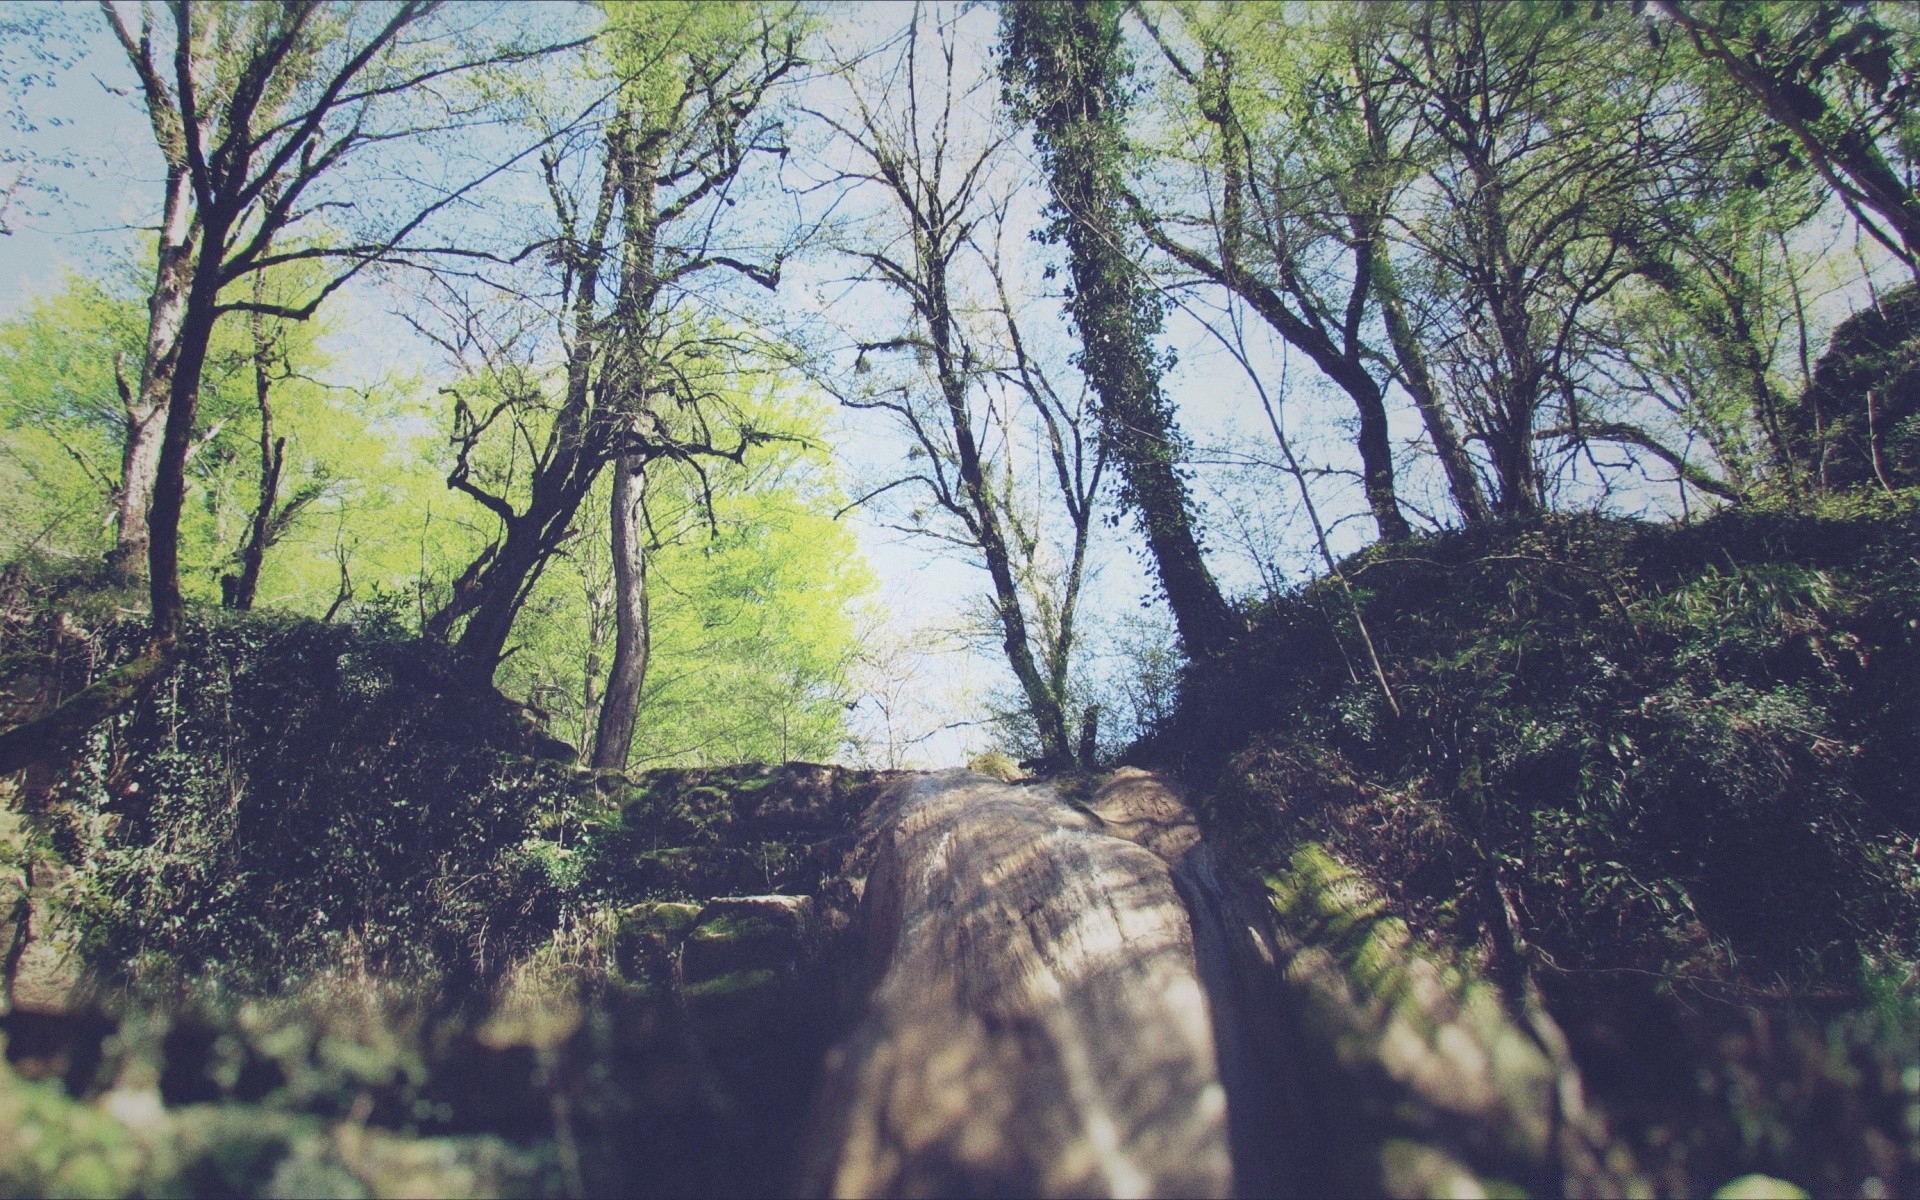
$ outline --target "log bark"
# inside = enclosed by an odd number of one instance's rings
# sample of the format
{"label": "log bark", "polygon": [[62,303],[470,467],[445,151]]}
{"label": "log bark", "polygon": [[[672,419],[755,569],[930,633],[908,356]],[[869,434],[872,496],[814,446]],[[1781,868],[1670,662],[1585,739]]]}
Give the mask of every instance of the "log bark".
{"label": "log bark", "polygon": [[875,986],[862,1021],[829,1056],[801,1177],[804,1194],[847,1196],[994,1194],[1224,1196],[1237,1191],[1228,1113],[1208,996],[1196,964],[1194,932],[1166,861],[1151,850],[1105,832],[1098,817],[1063,803],[1050,787],[1013,787],[964,771],[918,778],[873,814],[874,864],[861,906]]}
{"label": "log bark", "polygon": [[865,1002],[827,1059],[803,1146],[798,1189],[803,1195],[1488,1195],[1515,1183],[1532,1193],[1577,1196],[1652,1194],[1627,1153],[1588,1104],[1562,1034],[1533,994],[1512,1001],[1467,965],[1411,936],[1364,880],[1308,845],[1265,887],[1208,840],[1178,790],[1156,775],[1130,768],[1114,773],[1087,804],[1068,804],[1049,784],[1009,785],[967,771],[911,777],[869,809],[848,875],[868,872],[842,970],[866,970]]}

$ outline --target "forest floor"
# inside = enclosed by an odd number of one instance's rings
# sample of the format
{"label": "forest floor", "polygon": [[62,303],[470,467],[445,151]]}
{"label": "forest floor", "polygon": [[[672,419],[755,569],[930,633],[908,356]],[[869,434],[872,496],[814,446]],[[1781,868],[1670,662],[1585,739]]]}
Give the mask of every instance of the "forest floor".
{"label": "forest floor", "polygon": [[[453,692],[436,648],[383,628],[195,612],[172,685],[95,736],[76,765],[11,783],[7,870],[21,879],[5,941],[20,948],[0,1079],[0,1190],[8,1194],[737,1194],[938,1192],[1649,1195],[1920,1194],[1920,1006],[1913,1003],[1920,747],[1920,518],[1898,499],[1828,515],[1747,514],[1680,528],[1576,518],[1374,549],[1325,580],[1257,607],[1240,655],[1188,673],[1175,719],[1134,753],[1162,769],[1038,780],[869,772],[802,764],[601,775],[579,770],[508,700]],[[141,630],[108,595],[15,577],[4,603],[7,703],[28,706],[137,651]],[[1364,669],[1363,619],[1383,670]]]}

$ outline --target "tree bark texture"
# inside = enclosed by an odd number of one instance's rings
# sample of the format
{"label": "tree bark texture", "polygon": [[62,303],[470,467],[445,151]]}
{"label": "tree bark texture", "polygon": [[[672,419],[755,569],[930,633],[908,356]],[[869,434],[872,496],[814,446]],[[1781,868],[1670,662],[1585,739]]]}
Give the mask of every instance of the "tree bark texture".
{"label": "tree bark texture", "polygon": [[137,388],[121,390],[126,422],[120,490],[116,498],[116,541],[107,561],[115,576],[124,582],[137,583],[147,575],[150,536],[149,511],[152,502],[186,302],[193,267],[196,226],[189,179],[184,169],[169,169],[154,284],[148,303],[149,321]]}
{"label": "tree bark texture", "polygon": [[647,587],[647,558],[640,515],[646,484],[644,462],[630,455],[616,459],[612,484],[611,536],[615,619],[615,649],[600,710],[593,750],[592,767],[607,770],[624,770],[629,760],[651,654],[649,597]]}
{"label": "tree bark texture", "polygon": [[1073,289],[1070,307],[1083,344],[1082,368],[1099,400],[1103,437],[1123,475],[1123,499],[1134,509],[1187,652],[1198,659],[1225,652],[1239,624],[1208,569],[1195,531],[1191,500],[1181,466],[1185,448],[1160,385],[1160,368],[1151,341],[1160,321],[1157,306],[1125,245],[1124,193],[1117,174],[1119,99],[1125,92],[1118,5],[1090,0],[1052,0],[1008,6],[1002,15],[1015,75],[1024,72],[1029,95],[1026,105],[1036,125],[1069,258]]}
{"label": "tree bark texture", "polygon": [[1194,933],[1166,862],[1151,851],[1101,831],[1099,819],[1065,805],[1046,788],[1016,788],[958,771],[919,778],[882,809],[862,910],[875,986],[863,1020],[828,1059],[801,1183],[804,1194],[846,1196],[998,1194],[1224,1196],[1236,1188],[1213,1016],[1194,959]]}

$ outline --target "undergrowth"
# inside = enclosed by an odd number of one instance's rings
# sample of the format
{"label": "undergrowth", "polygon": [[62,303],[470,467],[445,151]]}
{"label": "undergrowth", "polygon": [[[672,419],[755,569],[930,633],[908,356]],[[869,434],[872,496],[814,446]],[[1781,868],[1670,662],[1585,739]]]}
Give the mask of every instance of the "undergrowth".
{"label": "undergrowth", "polygon": [[1854,495],[1813,514],[1743,510],[1680,526],[1575,515],[1450,533],[1368,550],[1342,565],[1385,670],[1385,688],[1372,675],[1345,596],[1323,579],[1258,608],[1238,654],[1190,671],[1176,717],[1136,754],[1180,767],[1212,794],[1212,820],[1257,866],[1276,871],[1301,844],[1319,843],[1372,879],[1425,936],[1470,949],[1513,997],[1538,987],[1575,1039],[1590,1078],[1636,1125],[1644,1154],[1679,1192],[1737,1169],[1771,1169],[1828,1189],[1913,1183],[1920,1152],[1913,1032],[1920,1002],[1920,492]]}

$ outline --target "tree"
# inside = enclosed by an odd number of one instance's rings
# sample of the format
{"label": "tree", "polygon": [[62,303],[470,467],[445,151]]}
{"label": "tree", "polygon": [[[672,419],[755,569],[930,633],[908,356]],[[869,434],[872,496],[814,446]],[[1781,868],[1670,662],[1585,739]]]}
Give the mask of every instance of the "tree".
{"label": "tree", "polygon": [[[661,275],[662,237],[702,199],[699,187],[726,200],[749,153],[785,153],[777,122],[765,114],[769,91],[797,64],[795,14],[778,16],[732,5],[629,6],[613,10],[610,17],[634,125],[619,148],[622,199],[622,286],[619,317],[637,377],[660,377],[662,369],[644,363],[662,349],[657,330],[674,305],[686,302],[676,286],[705,266],[723,266],[767,284],[776,281],[783,252],[758,268],[724,253],[713,244],[714,223],[708,222],[695,243],[664,246],[669,260],[685,260],[669,280]],[[593,765],[601,769],[626,767],[651,654],[646,559],[639,518],[646,487],[646,461],[634,455],[620,455],[613,464],[611,537],[614,573],[615,651],[594,741]],[[700,182],[693,189],[678,191],[678,177],[691,169]],[[662,42],[675,48],[665,60],[642,63]]]}
{"label": "tree", "polygon": [[[276,433],[272,395],[276,369],[283,380],[292,373],[284,348],[285,330],[269,331],[268,317],[257,310],[249,314],[250,363],[258,425],[259,472],[257,497],[243,542],[235,555],[237,571],[221,576],[222,606],[243,612],[253,607],[265,561],[266,551],[286,537],[300,513],[323,494],[328,484],[324,472],[311,476],[282,501],[280,493],[287,462],[287,436]],[[259,305],[265,302],[265,273],[254,273],[254,301]]]}
{"label": "tree", "polygon": [[1674,24],[1702,58],[1720,68],[1791,139],[1773,148],[1782,161],[1803,156],[1865,230],[1920,277],[1920,202],[1912,183],[1920,137],[1920,81],[1914,73],[1920,58],[1920,26],[1907,6],[1851,4],[1828,0],[1782,4],[1686,0],[1650,0],[1651,14]]}
{"label": "tree", "polygon": [[653,664],[639,708],[631,762],[652,765],[828,759],[841,750],[847,731],[851,670],[859,649],[853,609],[873,585],[850,529],[835,515],[845,505],[825,443],[826,411],[815,396],[772,381],[761,392],[740,400],[756,425],[783,436],[760,447],[743,463],[715,462],[704,475],[681,462],[659,462],[649,472],[645,521],[652,597],[647,610]]}
{"label": "tree", "polygon": [[[641,467],[657,459],[740,458],[764,437],[734,417],[714,383],[742,364],[752,339],[737,330],[681,318],[693,278],[720,267],[768,286],[777,282],[780,256],[756,265],[717,243],[742,168],[755,157],[778,155],[778,127],[763,110],[771,90],[797,66],[799,30],[790,12],[662,5],[621,12],[639,23],[616,36],[611,109],[541,156],[553,232],[503,258],[510,273],[540,253],[538,269],[552,269],[555,287],[503,273],[481,279],[478,298],[450,274],[432,279],[430,301],[442,311],[418,325],[466,366],[471,384],[454,387],[456,460],[447,482],[494,514],[501,533],[469,567],[427,629],[452,640],[465,677],[476,686],[489,682],[505,651],[516,616],[545,567],[570,535],[579,509],[606,465],[625,458],[616,502],[630,506]],[[646,669],[631,635],[607,695],[609,735],[595,751],[604,766],[620,766],[619,735]],[[475,457],[495,434],[507,438],[509,463],[496,480]],[[616,604],[631,634],[642,616],[635,592]],[[504,295],[493,330],[483,307]],[[629,540],[635,528],[629,515],[615,524]],[[583,199],[572,192],[576,177],[592,188]],[[630,540],[620,552],[630,561],[640,552]]]}
{"label": "tree", "polygon": [[1052,191],[1053,239],[1066,243],[1073,290],[1069,306],[1083,344],[1080,364],[1098,398],[1103,439],[1121,476],[1121,500],[1134,511],[1189,655],[1200,659],[1225,652],[1239,624],[1207,567],[1195,532],[1191,498],[1180,468],[1185,449],[1159,382],[1160,363],[1151,343],[1162,317],[1159,304],[1132,259],[1126,234],[1131,220],[1125,205],[1123,132],[1129,65],[1120,28],[1124,6],[1115,0],[1038,0],[1002,8],[1003,71],[1011,109],[1031,123]]}
{"label": "tree", "polygon": [[138,352],[143,324],[139,304],[117,280],[69,276],[58,290],[36,299],[0,327],[0,436],[5,438],[4,475],[0,475],[0,524],[8,553],[35,551],[61,557],[96,557],[112,546],[112,516],[120,483],[113,466],[122,442],[124,418],[116,387],[115,361]]}
{"label": "tree", "polygon": [[[324,345],[336,330],[320,319],[296,324],[264,318],[270,403],[267,450],[284,443],[273,534],[261,556],[257,592],[271,603],[319,617],[334,597],[343,550],[366,595],[408,587],[420,570],[420,535],[437,487],[435,454],[422,438],[427,402],[404,376],[350,389],[329,381],[338,368]],[[58,560],[97,559],[113,544],[117,490],[114,462],[125,435],[114,362],[139,355],[147,318],[138,283],[116,267],[97,277],[72,277],[0,326],[0,554],[39,553]],[[251,322],[225,322],[216,332],[202,386],[202,421],[187,468],[192,491],[181,524],[181,585],[190,601],[219,601],[222,580],[242,567],[261,497],[258,349]],[[435,532],[433,551],[459,554],[465,546]]]}
{"label": "tree", "polygon": [[[1549,479],[1539,446],[1556,442],[1575,455],[1615,431],[1588,411],[1587,379],[1597,306],[1634,270],[1626,245],[1647,222],[1643,206],[1650,184],[1686,143],[1688,122],[1665,85],[1668,74],[1658,53],[1640,55],[1631,71],[1596,88],[1587,73],[1592,61],[1638,55],[1643,48],[1610,26],[1566,21],[1546,7],[1440,2],[1389,9],[1376,120],[1394,115],[1415,125],[1414,136],[1382,130],[1390,141],[1403,137],[1421,178],[1390,218],[1399,232],[1382,299],[1405,379],[1442,385],[1491,461],[1494,511],[1508,515],[1531,515],[1546,506]],[[1562,420],[1550,427],[1542,419],[1556,405]]]}
{"label": "tree", "polygon": [[[103,4],[103,13],[137,74],[169,174],[162,220],[185,230],[177,237],[163,230],[161,268],[155,288],[148,357],[168,386],[148,519],[149,567],[154,645],[165,649],[174,637],[182,604],[178,574],[178,526],[202,375],[215,324],[225,312],[247,311],[303,319],[369,263],[386,258],[452,196],[441,195],[369,239],[278,248],[328,206],[320,187],[369,146],[420,133],[384,125],[381,101],[427,87],[434,80],[527,52],[514,47],[476,60],[415,63],[398,52],[401,35],[436,11],[432,0],[408,0],[384,11],[349,9],[315,3],[203,6],[180,0],[170,7],[172,51],[157,43],[150,9],[145,11],[137,40],[115,6]],[[252,273],[307,259],[344,259],[348,265],[292,305],[223,298],[223,291]]]}
{"label": "tree", "polygon": [[[741,463],[702,460],[700,470],[666,458],[647,464],[642,508],[636,510],[648,580],[647,620],[639,629],[651,651],[627,766],[688,765],[832,757],[846,734],[850,666],[863,645],[854,628],[854,608],[871,583],[849,528],[833,516],[845,504],[825,442],[827,410],[818,395],[769,374],[729,399],[745,419],[778,438],[756,447]],[[610,532],[612,471],[605,471],[578,515],[577,530],[543,572],[515,625],[515,649],[496,674],[502,690],[527,702],[554,729],[590,748],[600,718],[613,636],[614,583]]]}
{"label": "tree", "polygon": [[1671,449],[1641,422],[1614,421],[1617,436],[1667,462],[1688,487],[1734,503],[1772,486],[1794,500],[1819,479],[1792,441],[1788,422],[1793,390],[1779,368],[1787,347],[1808,340],[1807,314],[1801,298],[1814,256],[1792,248],[1802,231],[1811,231],[1824,201],[1804,179],[1770,173],[1752,152],[1751,122],[1741,122],[1715,148],[1702,147],[1658,204],[1648,206],[1650,228],[1625,243],[1635,263],[1635,276],[1606,306],[1618,326],[1596,348],[1594,366],[1628,401],[1641,400],[1688,438],[1705,442],[1719,471],[1708,471]]}
{"label": "tree", "polygon": [[[418,141],[436,128],[470,128],[465,105],[444,92],[484,68],[539,56],[552,47],[499,42],[488,32],[445,25],[439,38],[404,39],[442,8],[437,0],[409,0],[383,7],[298,2],[212,5],[176,0],[166,8],[171,28],[162,34],[146,7],[136,36],[116,6],[103,2],[102,12],[137,76],[169,172],[162,216],[182,228],[179,239],[168,237],[150,311],[148,358],[155,367],[167,362],[165,409],[147,512],[150,642],[148,652],[39,720],[0,736],[0,774],[56,751],[159,679],[172,657],[184,602],[180,577],[180,524],[209,348],[222,315],[252,311],[303,321],[369,264],[390,260],[434,214],[506,166],[498,163],[458,187],[428,187],[426,197],[385,205],[356,238],[327,233],[333,211],[354,206],[339,190],[346,166],[363,161],[371,148]],[[261,304],[229,290],[254,273],[301,261],[337,264],[315,289],[292,303]],[[419,118],[424,102],[441,101],[440,125],[408,122],[403,99]]]}
{"label": "tree", "polygon": [[[955,126],[979,110],[984,83],[968,87],[956,79],[956,48],[949,26],[936,23],[932,46],[923,46],[924,11],[917,8],[897,55],[864,81],[843,65],[855,110],[846,122],[825,113],[856,165],[839,174],[840,183],[872,188],[886,208],[863,237],[841,247],[862,266],[863,278],[880,283],[906,302],[906,327],[893,336],[860,342],[859,371],[875,353],[908,352],[922,365],[904,380],[889,379],[842,399],[849,407],[888,413],[911,439],[914,471],[893,481],[948,518],[951,528],[937,531],[916,520],[914,529],[962,545],[990,577],[992,624],[1037,736],[1041,758],[1056,765],[1075,761],[1069,714],[1076,616],[1105,454],[1088,446],[1077,407],[1063,398],[1021,334],[996,240],[1005,223],[1003,132],[970,138]],[[1015,492],[1023,418],[1033,421],[1050,476],[1032,513]],[[1057,578],[1043,578],[1041,523],[1056,505],[1065,511],[1071,539]],[[1001,346],[990,345],[982,317],[999,326]],[[968,294],[968,281],[993,290],[989,297]]]}
{"label": "tree", "polygon": [[1312,68],[1346,65],[1316,60],[1287,83],[1296,91],[1281,101],[1277,119],[1247,118],[1247,109],[1262,107],[1243,77],[1266,64],[1246,61],[1272,41],[1306,45],[1295,30],[1276,38],[1275,11],[1227,9],[1218,25],[1194,21],[1199,60],[1192,65],[1155,22],[1146,22],[1203,125],[1206,157],[1196,170],[1205,205],[1199,213],[1156,213],[1135,199],[1135,217],[1149,241],[1185,270],[1238,296],[1348,395],[1356,409],[1364,491],[1380,537],[1388,542],[1410,536],[1411,528],[1397,503],[1383,379],[1376,374],[1378,357],[1363,337],[1372,302],[1374,263],[1384,249],[1384,219],[1395,190],[1390,164],[1373,160],[1350,94],[1325,95],[1327,77]]}
{"label": "tree", "polygon": [[153,60],[151,10],[143,10],[139,47],[132,46],[117,9],[103,2],[104,15],[133,60],[143,88],[150,123],[165,166],[153,281],[148,299],[148,322],[137,384],[130,387],[122,370],[116,376],[126,423],[116,517],[116,542],[107,559],[115,574],[129,583],[146,579],[151,543],[149,516],[157,479],[168,404],[172,392],[188,289],[200,234],[187,142],[179,107]]}

